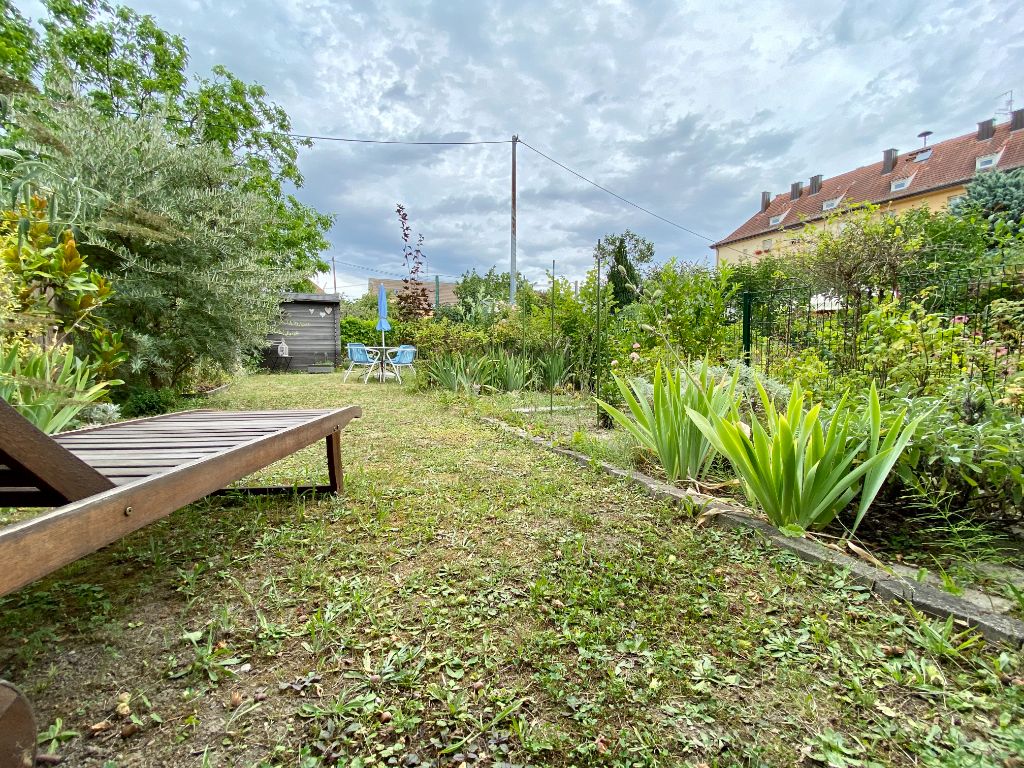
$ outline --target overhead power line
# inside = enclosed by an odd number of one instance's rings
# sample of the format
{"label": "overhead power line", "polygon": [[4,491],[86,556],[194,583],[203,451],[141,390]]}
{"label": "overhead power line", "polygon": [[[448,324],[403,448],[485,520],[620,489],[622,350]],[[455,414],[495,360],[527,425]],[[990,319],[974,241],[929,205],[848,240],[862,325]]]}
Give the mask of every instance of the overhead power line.
{"label": "overhead power line", "polygon": [[479,140],[457,141],[422,141],[388,140],[368,139],[315,135],[292,133],[285,133],[284,135],[294,138],[313,140],[368,144],[394,145],[429,146],[492,145],[499,144],[510,144],[512,140]]}
{"label": "overhead power line", "polygon": [[634,202],[599,184],[537,149],[519,138],[519,143],[561,168],[587,183],[625,203],[655,218],[680,230],[710,242],[715,242],[715,239],[691,229],[658,214]]}

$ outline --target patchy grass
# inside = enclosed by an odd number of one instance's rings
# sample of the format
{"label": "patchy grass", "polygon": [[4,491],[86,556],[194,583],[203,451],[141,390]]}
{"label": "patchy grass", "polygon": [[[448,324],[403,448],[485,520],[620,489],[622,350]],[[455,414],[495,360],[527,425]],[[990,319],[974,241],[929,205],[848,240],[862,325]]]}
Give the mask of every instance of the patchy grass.
{"label": "patchy grass", "polygon": [[[465,402],[395,387],[341,383],[341,376],[286,375],[244,378],[211,404],[231,408],[312,407],[359,403],[366,415],[343,433],[348,489],[344,499],[207,499],[1,601],[0,672],[29,691],[50,734],[45,745],[74,765],[127,766],[347,765],[749,766],[806,764],[1010,766],[1024,753],[1024,670],[1021,656],[879,602],[841,573],[810,567],[748,535],[696,528],[685,511],[654,503],[629,487],[480,424]],[[277,481],[323,480],[326,470],[318,447],[274,466],[263,474]]]}

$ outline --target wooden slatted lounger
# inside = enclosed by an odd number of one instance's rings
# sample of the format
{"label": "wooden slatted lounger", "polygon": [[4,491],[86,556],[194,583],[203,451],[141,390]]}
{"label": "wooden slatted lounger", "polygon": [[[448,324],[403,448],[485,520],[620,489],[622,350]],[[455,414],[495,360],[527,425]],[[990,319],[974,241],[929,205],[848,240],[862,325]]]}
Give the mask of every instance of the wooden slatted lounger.
{"label": "wooden slatted lounger", "polygon": [[[45,435],[4,401],[0,399],[0,507],[58,507],[35,517],[0,529],[0,597],[11,592],[130,533],[324,438],[326,442],[329,485],[312,487],[245,488],[249,494],[314,490],[339,493],[343,490],[343,470],[340,455],[340,431],[362,412],[356,405],[334,410],[227,411],[195,410],[68,432],[55,436]],[[25,716],[28,704],[6,683],[0,680],[0,766],[21,765],[27,749],[35,749],[35,726],[29,736]]]}

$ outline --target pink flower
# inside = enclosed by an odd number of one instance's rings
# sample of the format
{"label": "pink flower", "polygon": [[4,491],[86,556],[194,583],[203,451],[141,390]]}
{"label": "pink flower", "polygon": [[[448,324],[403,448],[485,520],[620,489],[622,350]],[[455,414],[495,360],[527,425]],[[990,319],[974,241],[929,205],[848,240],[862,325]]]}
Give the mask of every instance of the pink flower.
{"label": "pink flower", "polygon": [[619,362],[617,359],[613,359],[611,362],[611,366],[616,367],[614,366],[618,366]]}
{"label": "pink flower", "polygon": [[969,317],[965,315],[958,315],[953,318],[952,321],[953,324],[963,324],[968,323]]}
{"label": "pink flower", "polygon": [[634,342],[632,346],[632,349],[637,350],[641,348],[641,345],[638,343]]}
{"label": "pink flower", "polygon": [[636,352],[632,352],[630,355],[630,359],[634,362],[635,362],[639,361],[640,357],[640,355]]}
{"label": "pink flower", "polygon": [[1008,350],[1006,346],[1000,347],[996,349],[995,354],[997,358],[1004,356],[1008,354]]}

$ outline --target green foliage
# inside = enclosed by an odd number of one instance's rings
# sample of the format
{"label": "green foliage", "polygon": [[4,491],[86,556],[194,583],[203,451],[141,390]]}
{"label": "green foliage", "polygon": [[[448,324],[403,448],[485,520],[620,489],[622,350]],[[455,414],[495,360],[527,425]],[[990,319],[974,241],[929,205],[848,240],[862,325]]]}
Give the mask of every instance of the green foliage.
{"label": "green foliage", "polygon": [[1020,232],[1024,223],[1024,167],[1004,172],[978,173],[967,186],[967,197],[964,207],[966,211],[974,207],[993,229],[998,221],[1012,232]]}
{"label": "green foliage", "polygon": [[448,353],[459,353],[469,355],[482,355],[490,345],[490,338],[484,331],[445,319],[439,321],[428,319],[402,325],[403,340],[417,347],[420,355],[428,358]]}
{"label": "green foliage", "polygon": [[[380,332],[376,330],[376,319],[365,319],[353,316],[341,317],[339,338],[341,347],[343,351],[348,343],[361,343],[367,345],[375,345],[380,343]],[[395,339],[394,325],[391,334]]]}
{"label": "green foliage", "polygon": [[[37,48],[39,44],[38,35],[29,22],[9,0],[0,0],[0,75],[19,81],[28,81],[33,73],[38,54]],[[0,93],[10,93],[10,88],[0,88]]]}
{"label": "green foliage", "polygon": [[786,412],[779,412],[768,395],[759,384],[765,424],[751,414],[749,426],[740,422],[738,412],[728,419],[713,413],[707,417],[691,409],[687,412],[698,428],[717,450],[728,458],[741,481],[749,501],[763,510],[771,522],[782,530],[797,533],[810,529],[821,530],[860,493],[859,507],[849,532],[855,532],[886,478],[918,426],[920,418],[905,425],[903,411],[883,428],[880,402],[873,383],[867,401],[867,437],[861,440],[854,438],[853,417],[845,394],[830,414],[827,427],[821,417],[821,404],[805,409],[803,388],[795,381]]}
{"label": "green foliage", "polygon": [[623,234],[606,235],[595,247],[594,258],[600,257],[607,266],[607,278],[612,288],[614,307],[621,308],[628,306],[639,298],[641,286],[640,268],[651,263],[654,256],[654,245],[649,240],[627,229]]}
{"label": "green foliage", "polygon": [[5,342],[0,338],[0,398],[6,401],[42,431],[51,434],[61,431],[71,423],[83,408],[105,396],[109,387],[122,383],[119,379],[95,382],[98,377],[97,365],[78,359],[69,346],[52,347],[45,349],[27,342]]}
{"label": "green foliage", "polygon": [[466,355],[460,352],[446,352],[431,357],[426,364],[426,382],[439,388],[470,396],[478,396],[485,388],[493,389],[492,384],[494,380],[494,361],[491,357]]}
{"label": "green foliage", "polygon": [[327,247],[326,234],[334,221],[285,192],[285,184],[301,187],[303,180],[297,165],[298,150],[310,142],[292,137],[292,126],[286,111],[270,100],[262,85],[245,83],[220,64],[214,67],[210,76],[199,76],[191,88],[187,78],[188,52],[185,40],[160,28],[153,17],[104,0],[46,0],[48,15],[43,21],[45,40],[38,63],[47,96],[64,102],[83,95],[99,114],[112,118],[150,117],[179,139],[198,145],[213,145],[232,155],[245,172],[244,189],[261,197],[275,210],[265,218],[263,258],[270,267],[294,271],[305,277],[328,268],[318,254]]}
{"label": "green foliage", "polygon": [[705,418],[723,418],[736,407],[736,391],[738,371],[730,379],[714,380],[705,362],[695,377],[677,369],[675,375],[660,366],[655,371],[652,398],[648,397],[642,382],[634,382],[632,387],[619,377],[615,377],[615,383],[632,416],[601,400],[596,400],[615,422],[630,432],[641,445],[656,455],[670,480],[695,480],[705,477],[716,453],[709,438],[697,427],[691,414],[697,414]]}
{"label": "green foliage", "polygon": [[563,347],[557,347],[553,349],[544,351],[539,354],[536,361],[536,365],[539,382],[545,390],[553,390],[561,386],[569,372],[570,366],[568,354]]}
{"label": "green foliage", "polygon": [[498,350],[493,359],[494,365],[492,382],[494,387],[500,391],[509,392],[518,392],[524,390],[533,383],[533,373],[530,360],[526,357],[502,350]]}
{"label": "green foliage", "polygon": [[738,286],[731,281],[731,269],[727,266],[717,270],[696,266],[677,264],[674,259],[652,273],[647,282],[639,315],[645,326],[658,336],[682,359],[704,357],[708,351],[720,348],[725,341],[727,330],[727,307]]}
{"label": "green foliage", "polygon": [[[474,305],[486,304],[493,308],[496,304],[508,302],[510,291],[510,272],[498,273],[495,267],[491,267],[484,275],[478,274],[474,267],[463,274],[454,289],[455,294],[459,300],[459,305],[467,319],[471,313]],[[532,292],[532,287],[521,273],[517,273],[517,293]]]}
{"label": "green foliage", "polygon": [[[101,193],[106,203],[101,217],[80,225],[88,240],[82,248],[96,269],[116,280],[120,290],[103,306],[102,315],[111,326],[121,329],[132,354],[126,377],[157,387],[182,385],[195,365],[210,362],[226,370],[235,370],[251,350],[259,349],[278,319],[278,297],[297,275],[273,266],[264,231],[277,210],[267,196],[245,189],[249,176],[218,147],[181,145],[154,120],[105,118],[79,103],[45,106],[49,134],[70,150],[53,154],[50,162],[59,176],[76,179]],[[42,148],[46,139],[33,129],[25,133]]]}
{"label": "green foliage", "polygon": [[178,394],[173,389],[167,388],[156,389],[145,387],[136,387],[117,393],[122,416],[126,418],[135,418],[163,414],[175,409],[179,402]]}

